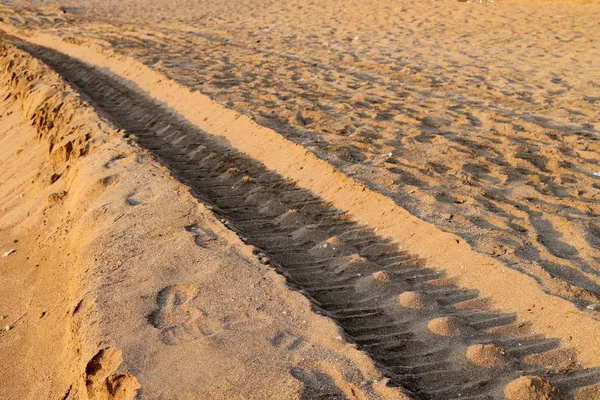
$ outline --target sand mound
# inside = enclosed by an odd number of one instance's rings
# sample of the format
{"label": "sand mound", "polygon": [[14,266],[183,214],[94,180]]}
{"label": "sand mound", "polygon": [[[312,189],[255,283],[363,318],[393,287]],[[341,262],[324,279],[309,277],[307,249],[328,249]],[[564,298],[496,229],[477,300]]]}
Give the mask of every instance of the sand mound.
{"label": "sand mound", "polygon": [[551,385],[548,381],[536,376],[523,376],[512,381],[505,387],[504,394],[508,400],[556,400],[561,399],[557,389]]}
{"label": "sand mound", "polygon": [[356,249],[354,249],[338,237],[333,236],[314,246],[310,251],[311,254],[317,257],[323,258],[332,257],[338,255],[350,255],[356,252]]}
{"label": "sand mound", "polygon": [[370,262],[367,258],[363,257],[355,253],[338,260],[336,271],[340,273],[346,273],[354,275],[361,274],[367,271],[377,272],[378,266]]}
{"label": "sand mound", "polygon": [[425,294],[411,291],[407,291],[399,295],[397,300],[400,306],[412,309],[428,309],[433,310],[438,309],[439,305],[436,301]]}
{"label": "sand mound", "polygon": [[385,271],[378,271],[374,273],[373,272],[372,276],[374,280],[379,281],[388,281],[392,280],[392,276],[389,272]]}
{"label": "sand mound", "polygon": [[283,226],[288,227],[294,227],[297,225],[309,225],[314,222],[308,219],[303,215],[299,214],[297,210],[289,210],[279,217],[276,221]]}
{"label": "sand mound", "polygon": [[470,334],[474,331],[468,327],[460,318],[456,317],[441,317],[439,318],[435,318],[428,322],[427,327],[430,332],[442,336],[454,337],[465,336]]}
{"label": "sand mound", "polygon": [[485,367],[490,368],[500,367],[509,365],[503,350],[494,344],[476,344],[468,347],[466,353],[466,358],[474,364]]}
{"label": "sand mound", "polygon": [[329,237],[328,233],[324,231],[319,229],[314,225],[307,225],[295,231],[291,235],[292,239],[301,243],[306,243],[311,242],[316,243],[325,241]]}

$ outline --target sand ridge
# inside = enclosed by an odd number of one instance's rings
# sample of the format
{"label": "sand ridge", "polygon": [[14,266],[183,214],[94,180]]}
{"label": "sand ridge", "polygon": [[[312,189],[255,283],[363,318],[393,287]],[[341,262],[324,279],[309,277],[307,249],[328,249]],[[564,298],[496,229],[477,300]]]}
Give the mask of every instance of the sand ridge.
{"label": "sand ridge", "polygon": [[[596,20],[599,4],[547,3],[499,3],[467,4],[450,1],[420,4],[379,1],[367,7],[359,2],[272,2],[258,6],[251,0],[232,5],[207,2],[146,2],[141,10],[135,2],[125,2],[109,11],[107,4],[95,3],[81,10],[86,16],[67,14],[61,23],[50,24],[32,12],[21,25],[53,32],[69,40],[93,42],[113,51],[132,56],[187,87],[198,90],[302,145],[418,216],[464,238],[479,251],[497,258],[512,268],[535,277],[545,290],[573,301],[580,307],[598,307],[598,277],[597,176],[598,99],[596,50],[599,34]],[[157,24],[147,29],[134,21],[141,15]],[[118,18],[127,15],[133,23]]]}
{"label": "sand ridge", "polygon": [[[398,240],[402,247],[427,256],[429,263],[442,265],[452,274],[451,278],[467,285],[472,285],[503,307],[522,313],[541,330],[578,343],[595,343],[594,321],[564,325],[546,323],[550,313],[556,313],[552,320],[560,320],[566,315],[571,319],[579,315],[586,321],[585,315],[571,307],[567,307],[558,299],[551,298],[536,290],[532,290],[531,282],[527,277],[517,274],[491,259],[471,253],[468,245],[452,235],[442,234],[431,226],[409,216],[387,199],[364,188],[333,169],[329,164],[316,159],[299,146],[295,146],[277,136],[273,131],[259,128],[244,117],[213,104],[203,96],[183,88],[127,58],[120,58],[109,51],[106,55],[89,53],[87,45],[82,47],[57,40],[49,36],[39,35],[36,40],[42,43],[49,43],[107,68],[111,68],[127,77],[125,84],[137,90],[141,87],[156,98],[163,99],[171,107],[181,110],[182,114],[207,130],[225,138],[238,147],[275,169],[298,181],[359,217],[361,222],[369,224]],[[290,164],[289,157],[277,158],[272,157],[281,148],[286,148],[286,154],[297,153],[296,162]],[[390,218],[395,221],[407,220],[410,226],[409,236],[403,225],[390,224]],[[314,171],[330,171],[319,179],[314,179]],[[506,292],[504,283],[509,275],[511,284],[511,292]],[[312,160],[315,169],[305,168],[307,160]],[[531,307],[537,303],[545,303],[546,309]],[[468,269],[464,268],[468,259],[472,260]],[[365,209],[364,204],[379,204]],[[589,355],[592,363],[595,356],[592,351]],[[435,241],[436,247],[429,246],[431,240]],[[456,256],[448,257],[452,252],[457,252]],[[519,296],[512,295],[518,288]],[[199,106],[206,114],[199,113]],[[110,75],[121,79],[119,75]],[[239,125],[238,129],[231,128]],[[243,131],[243,135],[236,134]]]}
{"label": "sand ridge", "polygon": [[[302,188],[299,184],[308,184],[325,195],[330,195],[310,182],[340,191],[333,185],[314,180],[314,170],[329,171],[326,164],[313,158],[298,146],[273,139],[273,132],[257,130],[249,141],[247,130],[244,138],[228,134],[226,138],[261,157],[250,145],[272,154],[263,139],[269,138],[288,153],[302,151],[298,156],[308,177],[292,182],[233,149],[217,135],[204,132],[153,99],[131,82],[44,47],[23,43],[22,47],[47,62],[77,86],[133,140],[150,150],[181,180],[192,188],[195,195],[213,204],[212,209],[224,217],[228,226],[265,252],[257,251],[260,262],[273,265],[319,309],[340,324],[348,338],[369,354],[396,384],[405,385],[419,395],[435,398],[447,398],[497,393],[519,371],[531,369],[539,374],[541,363],[528,364],[532,356],[556,349],[561,340],[544,338],[514,316],[491,309],[478,298],[478,291],[455,286],[456,279],[444,277],[444,272],[425,267],[421,259],[403,251],[370,229],[356,224],[347,213],[331,207]],[[596,369],[580,370],[567,347],[545,358],[549,379],[560,380],[560,391],[573,395],[595,388]],[[492,365],[491,369],[483,363],[466,364],[466,343],[496,342],[513,363]],[[163,306],[182,304],[186,310],[180,315],[185,319],[196,314],[185,305],[189,289],[162,292],[156,299],[159,309],[153,311],[152,323],[162,327],[161,315],[171,313]],[[236,127],[236,121],[246,123],[241,116],[213,105],[218,112],[206,108],[206,112],[220,116],[222,121],[210,121],[209,132],[221,125],[225,130]],[[167,91],[187,105],[193,104],[171,83],[167,82]],[[481,257],[463,250],[457,259],[465,263]],[[144,87],[149,82],[154,85],[165,79],[145,72],[148,82],[136,81]],[[174,330],[167,323],[166,343],[177,343]],[[131,67],[128,63],[121,64],[112,56],[106,59],[111,68]],[[579,344],[586,340],[586,333],[580,330],[569,340]],[[554,302],[553,312],[561,312],[568,303],[560,304],[550,297],[544,302]],[[365,187],[349,185],[351,196],[365,192]],[[567,368],[560,377],[550,377],[557,365]],[[179,330],[182,334],[198,332],[193,324]],[[531,281],[521,288],[537,296]],[[548,330],[539,315],[533,326]],[[387,306],[399,296],[398,305],[407,304],[408,308]],[[582,356],[590,363],[595,353],[583,351]],[[422,301],[412,302],[406,292],[419,295]],[[373,274],[383,274],[390,279],[375,279]],[[348,262],[353,264],[352,268],[338,269]],[[150,93],[162,93],[158,87],[152,87]],[[432,235],[435,231],[428,228],[422,234]],[[376,200],[370,192],[367,204]],[[196,228],[188,225],[185,230],[192,233]],[[202,115],[194,114],[195,121],[202,120]],[[456,247],[455,238],[446,242]],[[497,304],[507,304],[503,297]],[[264,202],[274,205],[265,209]],[[444,235],[435,241],[443,243]],[[199,95],[187,92],[195,99]],[[331,177],[342,178],[334,172]]]}
{"label": "sand ridge", "polygon": [[[363,61],[370,48],[380,52],[377,36],[370,43],[361,36],[355,36],[349,43],[359,51],[349,52],[354,58],[343,59],[335,76],[319,76],[319,71],[331,69],[331,65],[323,61],[330,53],[330,45],[313,47],[317,34],[308,43],[308,50],[295,48],[294,52],[311,53],[311,63],[300,62],[300,69],[307,67],[311,70],[310,83],[305,77],[298,80],[300,91],[287,94],[289,80],[287,64],[297,66],[299,60],[285,46],[299,43],[292,36],[277,45],[282,36],[280,32],[267,40],[253,36],[240,40],[240,32],[244,32],[244,21],[225,34],[220,30],[209,32],[210,28],[200,29],[185,27],[183,35],[175,34],[181,27],[162,25],[153,32],[119,23],[103,25],[77,25],[85,20],[66,15],[51,29],[63,36],[65,25],[89,36],[78,36],[67,33],[62,42],[49,36],[35,35],[29,39],[40,44],[50,45],[57,49],[108,69],[109,74],[102,79],[114,79],[143,95],[149,94],[211,133],[229,140],[233,145],[265,163],[269,167],[297,181],[345,210],[351,210],[350,217],[380,230],[378,234],[390,234],[395,239],[399,239],[405,253],[396,254],[391,246],[382,243],[374,244],[367,250],[363,245],[376,237],[369,234],[366,242],[356,238],[352,232],[323,231],[319,225],[315,226],[314,216],[332,218],[337,212],[320,210],[313,197],[295,194],[288,199],[268,197],[261,188],[263,176],[255,177],[256,170],[244,163],[236,156],[223,160],[214,154],[215,150],[193,141],[190,133],[170,122],[149,129],[144,125],[137,125],[112,107],[139,107],[133,95],[131,104],[115,102],[111,97],[123,97],[122,89],[112,88],[113,94],[95,84],[92,71],[63,69],[62,73],[76,81],[89,96],[101,96],[95,103],[127,131],[132,139],[141,143],[145,140],[137,131],[154,136],[147,148],[159,156],[168,148],[173,148],[162,155],[162,160],[185,181],[191,159],[198,157],[206,170],[219,170],[219,175],[201,178],[223,185],[234,182],[235,196],[243,195],[249,189],[248,199],[242,204],[216,205],[215,212],[227,214],[232,228],[252,241],[267,241],[262,246],[265,253],[258,250],[259,261],[267,265],[275,263],[285,264],[291,262],[284,257],[287,250],[297,252],[310,244],[309,254],[313,257],[337,260],[330,265],[337,271],[358,271],[359,276],[349,281],[342,279],[337,286],[320,286],[313,270],[298,271],[300,278],[284,272],[289,281],[305,288],[310,287],[317,293],[349,289],[348,282],[356,281],[350,286],[359,293],[384,293],[392,299],[384,309],[392,312],[407,308],[418,313],[425,313],[430,321],[421,327],[437,337],[432,343],[440,338],[468,338],[474,335],[472,329],[482,329],[498,335],[512,334],[505,324],[511,322],[507,316],[494,316],[479,322],[458,317],[438,316],[452,303],[440,305],[438,300],[428,292],[414,291],[414,284],[436,282],[443,286],[459,283],[478,288],[485,294],[492,294],[491,298],[479,298],[475,292],[458,293],[456,309],[486,308],[492,303],[518,312],[523,321],[530,320],[535,328],[563,338],[566,344],[575,344],[583,350],[582,357],[591,365],[595,365],[594,342],[594,320],[587,320],[596,303],[595,249],[593,217],[595,192],[586,192],[587,188],[597,189],[590,168],[595,165],[595,134],[597,130],[594,124],[594,84],[567,71],[562,77],[551,77],[554,84],[568,81],[566,96],[558,96],[559,92],[548,90],[544,93],[531,93],[527,83],[532,82],[544,87],[548,63],[542,55],[535,60],[541,72],[527,80],[522,79],[524,71],[519,69],[523,60],[532,60],[527,53],[519,53],[515,58],[514,69],[507,71],[492,63],[490,70],[498,73],[501,78],[515,75],[509,85],[494,77],[478,80],[488,82],[485,87],[473,82],[464,81],[464,74],[457,74],[449,69],[440,82],[430,73],[437,68],[424,59],[394,78],[404,82],[402,99],[412,103],[410,110],[401,104],[398,109],[390,110],[385,108],[398,97],[389,91],[395,87],[395,80],[388,80],[392,73],[385,66],[385,59],[373,57],[377,62],[370,63]],[[286,136],[311,148],[314,152],[381,193],[388,195],[414,213],[430,220],[435,213],[448,209],[448,217],[441,222],[435,221],[436,225],[460,234],[461,238],[450,235],[441,235],[436,229],[410,218],[387,199],[369,191],[359,196],[355,190],[363,188],[314,158],[304,156],[303,148],[291,146],[267,130],[259,129],[243,117],[215,106],[201,96],[194,95],[170,81],[160,84],[163,79],[131,61],[114,55],[113,51],[131,54],[188,87],[194,87],[193,77],[189,74],[203,57],[192,55],[183,62],[172,62],[167,58],[149,61],[158,54],[169,54],[167,48],[178,54],[185,54],[184,48],[195,48],[196,40],[219,44],[208,53],[209,65],[214,57],[229,65],[223,74],[222,64],[217,63],[215,69],[207,68],[201,72],[210,77],[210,83],[202,86],[202,90],[240,110],[246,112],[263,125],[269,126]],[[197,325],[198,312],[186,305],[195,288],[176,287],[163,289],[156,297],[151,322],[156,326],[165,328],[166,343],[172,342],[178,327],[197,336],[211,329]],[[491,365],[495,368],[510,365],[516,353],[528,362],[544,364],[553,358],[543,353],[557,344],[545,339],[511,351],[511,362],[504,364],[499,356],[505,353],[506,342],[496,347],[500,350],[470,346],[465,351],[470,361],[481,366]],[[581,384],[594,382],[594,371],[584,371],[581,375],[572,377],[570,389],[567,381],[557,378],[558,389],[543,378],[523,378],[506,387],[509,392],[523,397],[528,390],[538,396],[549,395],[557,390],[575,390],[575,380]],[[250,221],[243,222],[243,214],[257,203],[261,205],[253,212],[282,222],[286,229],[299,228],[291,235],[298,241],[290,248],[285,239],[277,236],[255,238]],[[287,107],[303,98],[313,103],[316,92],[321,100],[350,94],[350,100],[342,102],[356,105],[355,109],[345,110],[330,107],[322,101],[300,110],[293,109],[289,116]],[[579,71],[578,66],[592,59],[588,54],[583,54],[577,44],[585,42],[587,36],[575,34],[565,42],[578,54],[569,61],[556,55],[563,66],[574,66],[573,71]],[[238,79],[234,76],[238,67],[258,53],[265,55],[262,71]],[[588,306],[588,311],[582,312],[542,293],[541,289],[533,289],[533,281],[506,268],[507,265],[535,277],[542,289],[571,300],[582,309]],[[425,16],[422,23],[425,28],[412,50],[419,56],[420,48],[431,49],[431,45],[441,44],[439,40],[428,43],[427,31],[437,19]],[[409,275],[386,270],[390,265],[377,265],[370,258],[388,253],[394,264],[408,268]],[[48,23],[34,13],[33,19],[16,18],[12,21],[24,28],[47,29]],[[466,53],[457,52],[467,57],[452,60],[456,67],[478,55],[469,46],[477,41],[467,35]],[[286,165],[284,160],[273,156],[283,148],[290,151],[302,165]],[[188,182],[198,196],[213,202],[224,194],[203,193],[203,186]],[[244,79],[250,78],[259,83],[258,87],[252,87],[253,95],[239,102],[236,96],[248,89]],[[474,257],[462,239],[466,239],[478,250],[500,259],[499,263],[484,257]],[[202,231],[193,239],[203,247],[216,239],[210,231]],[[364,317],[371,318],[373,310],[363,307],[358,314],[332,316],[341,319]],[[143,196],[133,191],[125,200],[130,207],[143,204]],[[275,94],[271,91],[265,96],[260,84],[268,82],[278,82],[282,85]],[[105,56],[86,55],[87,43],[96,43],[105,49],[99,52]],[[30,47],[30,51],[48,61],[60,60],[60,56],[44,55],[45,50]],[[429,377],[429,391],[445,381],[442,373]],[[391,142],[399,132],[393,132],[399,125],[410,134],[395,145]],[[139,119],[170,121],[168,117],[144,117],[144,107],[133,114]],[[447,266],[452,276],[445,279],[439,270],[423,268],[432,263],[439,268]],[[450,177],[449,190],[438,190],[437,175],[445,179]],[[551,29],[571,28],[573,13],[566,19]],[[264,172],[268,184],[277,186],[284,183],[278,178]],[[463,102],[479,111],[469,110],[465,120],[459,116]],[[562,349],[561,363],[573,361],[571,350]],[[577,397],[593,396],[593,386],[577,391]],[[163,320],[168,316],[186,321],[182,324],[173,326]],[[528,11],[525,18],[536,17],[548,18],[544,13],[531,14],[532,8],[519,6]],[[350,122],[332,116],[341,111],[351,115]],[[479,135],[490,126],[495,139],[487,144],[488,134]],[[559,321],[566,316],[571,322],[558,327],[549,321]],[[566,111],[557,118],[547,116],[555,109]],[[467,17],[479,16],[485,18],[484,9],[480,8]],[[327,171],[325,179],[315,179],[315,171]],[[326,83],[331,82],[335,90],[319,92]],[[407,332],[400,331],[385,340],[397,340]],[[246,46],[247,53],[243,51],[245,40],[255,41],[255,47]],[[446,47],[433,47],[453,59]],[[420,157],[424,157],[432,169],[422,168]],[[406,238],[406,222],[412,222],[410,229],[412,237]],[[358,335],[354,340],[373,340],[372,336]],[[370,83],[363,90],[355,85],[357,81]],[[467,69],[467,76],[472,76],[479,64]],[[552,143],[566,142],[568,146],[552,148]],[[396,189],[407,192],[398,197],[391,194]],[[286,60],[273,70],[273,60]],[[206,107],[204,114],[193,109],[199,105]],[[472,207],[472,214],[465,214],[463,205]],[[379,161],[379,151],[383,152],[384,170]],[[319,304],[318,295],[310,294],[314,304]],[[582,102],[577,99],[577,93],[587,93]],[[278,16],[272,26],[277,27],[282,14],[274,13]],[[389,182],[385,181],[388,171],[394,174]],[[513,28],[511,33],[522,34],[521,28]],[[503,46],[488,46],[492,53]],[[403,221],[397,226],[390,226],[390,221]],[[507,280],[511,282],[510,292],[505,290]],[[303,206],[288,211],[290,204]],[[419,389],[418,378],[410,384]],[[523,246],[519,248],[518,241],[527,238]],[[429,163],[430,157],[444,162]],[[366,20],[370,23],[377,20],[368,15]],[[410,253],[426,257],[424,262]],[[268,42],[266,51],[258,44]],[[459,112],[449,116],[445,109]],[[435,191],[433,198],[428,198],[430,189]],[[467,26],[466,30],[477,28],[476,24]],[[550,141],[538,140],[546,134]],[[596,71],[592,68],[588,76],[593,77]],[[270,35],[272,27],[262,30]],[[245,129],[249,138],[239,134]],[[291,29],[303,29],[291,23]],[[524,110],[513,115],[514,108]],[[363,204],[370,204],[373,208],[365,209]],[[306,160],[311,160],[310,167],[306,168]],[[19,33],[31,36],[33,31]],[[507,177],[502,176],[506,171],[512,171]],[[356,14],[350,14],[347,19],[352,20]],[[60,61],[53,65],[60,70]],[[344,85],[353,90],[344,92]],[[457,129],[469,133],[463,136]],[[270,109],[276,112],[266,112],[264,107]],[[507,231],[511,237],[505,242]],[[438,247],[430,247],[433,240]],[[80,49],[70,44],[83,45]],[[61,194],[57,192],[56,197],[60,201]],[[265,140],[270,143],[264,150]],[[513,89],[518,96],[512,98]],[[316,264],[315,269],[326,265]],[[261,19],[253,14],[251,19]],[[408,286],[400,280],[411,282]],[[442,22],[439,29],[446,29]],[[450,291],[450,298],[457,293]],[[189,39],[196,35],[201,39]],[[513,141],[519,142],[513,149]],[[534,177],[524,181],[522,177]],[[452,182],[453,176],[460,180]],[[315,132],[320,136],[314,140]],[[352,255],[357,249],[360,254]],[[392,115],[395,122],[389,122]],[[584,18],[583,24],[590,22]]]}
{"label": "sand ridge", "polygon": [[148,398],[301,398],[313,392],[336,397],[383,398],[406,398],[400,390],[386,387],[386,381],[369,359],[342,340],[338,329],[332,322],[311,312],[307,299],[286,289],[283,279],[257,260],[253,253],[204,206],[191,197],[188,188],[175,181],[148,153],[122,137],[123,133],[101,117],[52,71],[30,56],[3,43],[1,51],[3,105],[2,126],[7,128],[2,137],[3,186],[2,249],[9,244],[18,250],[1,259],[3,295],[0,304],[2,316],[9,328],[0,332],[0,341],[5,355],[0,362],[2,395],[12,399],[100,399],[129,400],[140,394]]}

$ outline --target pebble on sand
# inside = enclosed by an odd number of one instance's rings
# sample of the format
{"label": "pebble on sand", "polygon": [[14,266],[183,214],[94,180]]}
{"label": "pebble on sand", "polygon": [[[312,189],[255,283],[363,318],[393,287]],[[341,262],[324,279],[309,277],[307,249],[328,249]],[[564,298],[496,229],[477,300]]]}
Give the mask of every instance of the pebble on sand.
{"label": "pebble on sand", "polygon": [[14,249],[11,249],[3,254],[3,257],[6,257],[16,252],[17,250],[13,248]]}

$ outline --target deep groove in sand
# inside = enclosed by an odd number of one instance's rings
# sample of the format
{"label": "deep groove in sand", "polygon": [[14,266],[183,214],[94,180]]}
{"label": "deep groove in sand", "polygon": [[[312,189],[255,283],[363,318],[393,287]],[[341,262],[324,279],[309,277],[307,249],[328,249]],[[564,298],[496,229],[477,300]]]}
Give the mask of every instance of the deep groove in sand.
{"label": "deep groove in sand", "polygon": [[[456,287],[439,271],[428,268],[415,255],[407,254],[368,228],[357,225],[340,210],[335,209],[308,191],[298,187],[254,160],[228,147],[223,142],[189,124],[185,120],[99,71],[63,54],[36,45],[20,44],[22,48],[48,64],[77,87],[119,127],[137,138],[139,144],[152,152],[178,178],[192,188],[198,198],[210,204],[244,240],[260,249],[259,258],[265,263],[270,263],[313,302],[315,309],[335,320],[343,329],[348,339],[369,354],[392,381],[412,391],[416,397],[425,399],[478,398],[496,398],[508,381],[524,374],[542,375],[567,393],[573,393],[579,388],[600,382],[600,370],[581,370],[554,376],[551,368],[526,364],[525,359],[557,348],[559,341],[532,334],[527,325],[514,323],[514,316],[499,313],[485,308],[476,291]],[[503,350],[502,363],[491,368],[477,365],[481,360],[469,361],[465,355],[469,346],[492,343]]]}

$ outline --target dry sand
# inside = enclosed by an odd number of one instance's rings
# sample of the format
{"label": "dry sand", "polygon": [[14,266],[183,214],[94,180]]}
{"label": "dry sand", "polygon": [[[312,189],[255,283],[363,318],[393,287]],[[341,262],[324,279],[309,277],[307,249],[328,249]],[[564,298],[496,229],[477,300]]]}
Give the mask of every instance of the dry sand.
{"label": "dry sand", "polygon": [[[391,397],[400,395],[387,388],[367,357],[335,338],[346,338],[367,352],[394,381],[421,396],[444,399],[482,395],[491,398],[598,398],[599,371],[578,366],[600,366],[597,309],[600,296],[598,206],[600,164],[598,134],[600,6],[593,3],[463,3],[446,1],[427,4],[385,1],[371,2],[148,2],[96,2],[42,11],[5,8],[2,14],[6,30],[75,58],[24,44],[24,48],[47,62],[80,88],[131,138],[129,145],[116,135],[64,172],[70,160],[54,161],[46,175],[23,177],[22,171],[41,171],[43,145],[24,146],[27,135],[12,128],[28,118],[29,99],[23,116],[7,112],[6,157],[2,180],[7,207],[2,222],[11,233],[1,248],[18,250],[0,261],[8,265],[10,327],[26,326],[21,338],[13,336],[7,347],[22,364],[9,382],[28,382],[22,377],[48,377],[43,383],[20,388],[34,397],[72,385],[73,399],[85,392],[81,371],[101,347],[113,346],[122,350],[125,362],[119,371],[131,374],[88,379],[91,386],[132,392],[139,381],[143,398],[172,398],[174,387],[189,389],[189,398]],[[202,128],[336,206],[373,231],[333,235],[321,225],[307,236],[312,210],[293,214],[274,191],[251,180],[261,169],[235,158],[216,164],[202,155],[208,151],[188,124]],[[268,267],[261,267],[248,249],[189,194],[211,201],[243,237],[267,250],[282,273],[345,330],[342,334],[332,323],[311,313],[308,301],[286,289],[282,279]],[[222,183],[259,185],[241,192],[246,209],[188,177],[192,170],[223,168]],[[343,280],[339,288],[318,274],[289,270],[286,245],[315,264],[323,257]],[[390,339],[389,320],[377,330],[375,338],[357,333],[356,318],[372,318],[373,308],[396,324],[393,341],[410,339],[404,350],[371,344]],[[244,227],[244,211],[272,218],[278,229],[302,228],[283,242]],[[199,91],[304,147],[295,147],[273,132],[184,89],[118,54],[131,56],[182,85]],[[383,240],[388,235],[410,253],[409,276],[380,260],[401,256]],[[38,251],[50,268],[24,270],[21,247]],[[58,304],[58,319],[41,318],[52,330],[27,320],[47,303]],[[138,160],[152,155],[136,147],[139,141],[188,186],[169,179],[163,166]],[[91,311],[71,313],[84,293],[93,293]],[[307,153],[306,148],[374,191],[367,190]],[[287,336],[310,342],[309,350],[280,345]],[[186,120],[173,120],[145,100],[146,95]],[[97,167],[119,153],[128,155],[109,163],[116,180]],[[39,348],[46,357],[33,372],[29,361]],[[26,190],[52,203],[46,207],[25,198]],[[263,310],[260,298],[278,298],[273,309]],[[40,182],[60,175],[49,194]],[[87,191],[105,193],[111,200],[90,200]],[[414,261],[449,271],[448,279]],[[349,317],[337,310],[342,304],[360,314]],[[113,203],[101,218],[90,210]],[[351,298],[326,293],[351,288]],[[88,147],[88,138],[75,141],[75,151]],[[60,226],[63,237],[49,235],[49,226]],[[380,235],[365,248],[363,235]],[[92,73],[74,58],[99,67]],[[166,350],[143,340],[152,335]],[[57,289],[38,294],[51,280]],[[47,349],[51,337],[63,346]],[[229,298],[238,299],[239,307],[227,307]],[[67,264],[69,275],[55,276]],[[267,275],[270,285],[256,284]],[[499,311],[515,312],[513,320]],[[20,166],[38,162],[38,169]],[[378,298],[398,302],[383,305]]]}
{"label": "dry sand", "polygon": [[422,3],[387,1],[365,2],[255,2],[176,1],[117,2],[55,3],[74,7],[64,23],[49,22],[55,17],[32,17],[24,23],[77,40],[101,44],[119,53],[130,55],[190,88],[197,89],[303,145],[376,190],[388,196],[415,215],[464,238],[479,251],[498,258],[515,269],[535,277],[546,290],[584,307],[599,302],[600,228],[597,223],[599,186],[598,136],[600,87],[598,3],[522,2],[471,4],[449,1]]}
{"label": "dry sand", "polygon": [[330,321],[311,312],[308,300],[286,288],[282,277],[260,262],[248,247],[190,195],[188,188],[177,182],[146,151],[125,142],[111,124],[103,120],[58,77],[29,56],[5,45],[1,50],[2,79],[1,152],[2,211],[0,248],[17,251],[0,259],[2,285],[0,346],[2,350],[0,387],[1,399],[133,399],[140,384],[139,396],[150,399],[247,398],[307,398],[315,393],[333,398],[404,398],[397,390],[387,389],[383,378],[366,356],[343,342],[339,329]]}

